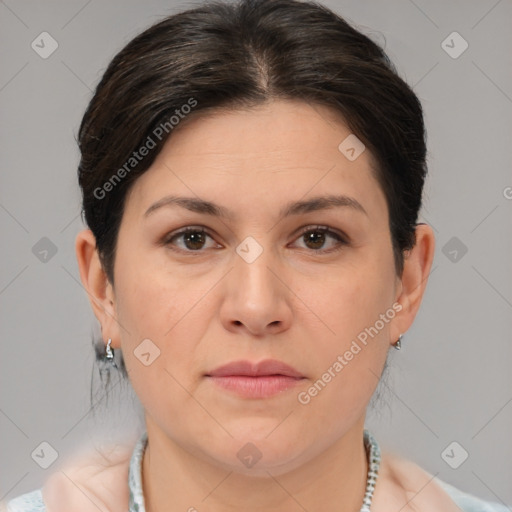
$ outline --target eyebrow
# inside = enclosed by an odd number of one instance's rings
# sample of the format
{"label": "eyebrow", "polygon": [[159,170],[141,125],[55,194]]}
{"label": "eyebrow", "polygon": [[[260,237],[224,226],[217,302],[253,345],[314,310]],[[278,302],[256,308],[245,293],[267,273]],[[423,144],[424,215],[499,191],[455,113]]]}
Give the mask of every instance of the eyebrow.
{"label": "eyebrow", "polygon": [[[340,207],[347,207],[364,214],[368,217],[368,214],[360,202],[354,198],[344,195],[329,195],[314,197],[308,200],[291,202],[284,206],[279,213],[279,220],[289,216],[301,214]],[[184,208],[190,211],[231,220],[235,218],[234,213],[228,209],[212,202],[194,197],[175,196],[171,195],[162,198],[150,206],[143,215],[147,217],[152,213],[161,208],[176,205]]]}

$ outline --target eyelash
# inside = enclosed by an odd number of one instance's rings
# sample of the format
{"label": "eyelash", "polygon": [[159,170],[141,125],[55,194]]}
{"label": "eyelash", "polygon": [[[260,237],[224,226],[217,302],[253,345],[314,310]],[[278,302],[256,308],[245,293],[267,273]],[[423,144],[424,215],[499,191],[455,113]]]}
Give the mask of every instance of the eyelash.
{"label": "eyelash", "polygon": [[[301,230],[296,239],[298,239],[306,234],[311,232],[322,233],[330,236],[338,242],[338,246],[331,249],[322,249],[318,250],[305,248],[307,250],[319,254],[326,254],[335,252],[340,250],[349,243],[346,238],[340,234],[330,229],[328,226],[317,225],[315,226],[307,226]],[[162,244],[177,252],[201,255],[206,251],[201,249],[194,251],[195,250],[184,249],[173,247],[171,242],[175,239],[189,233],[200,233],[214,239],[202,226],[189,226],[185,228],[165,236],[162,242]]]}

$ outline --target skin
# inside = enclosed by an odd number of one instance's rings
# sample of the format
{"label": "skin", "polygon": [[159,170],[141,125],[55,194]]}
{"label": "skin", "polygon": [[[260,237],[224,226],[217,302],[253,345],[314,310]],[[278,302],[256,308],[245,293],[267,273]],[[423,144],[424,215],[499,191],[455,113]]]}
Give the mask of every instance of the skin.
{"label": "skin", "polygon": [[[351,132],[341,119],[325,107],[281,99],[249,110],[223,111],[197,117],[177,127],[149,170],[136,181],[127,198],[118,238],[112,286],[101,267],[92,232],[86,229],[77,236],[76,249],[81,278],[105,339],[112,338],[112,347],[122,351],[131,382],[144,407],[149,441],[142,467],[147,512],[160,510],[259,511],[321,510],[328,511],[360,511],[368,468],[363,443],[365,413],[392,344],[411,326],[423,297],[434,254],[434,236],[430,225],[417,225],[415,246],[407,255],[402,276],[395,275],[386,199],[373,174],[374,160],[368,149],[351,162],[337,148]],[[305,378],[293,388],[266,399],[243,398],[217,387],[205,374],[219,366],[238,359],[257,361],[269,358],[281,360],[299,370]],[[408,470],[384,455],[371,510],[385,510],[390,504],[405,503],[407,491],[425,484],[425,472]],[[297,393],[308,390],[364,330],[396,304],[402,307],[352,360],[306,405],[299,403]],[[329,194],[344,194],[359,201],[366,213],[346,206],[304,213],[278,220],[277,214],[286,203]],[[158,208],[145,217],[146,209],[168,194],[196,197],[214,202],[232,211],[234,218],[222,219],[175,206]],[[308,243],[299,228],[325,226],[346,237],[342,245],[329,235],[316,244]],[[264,251],[250,264],[236,253],[237,246],[250,235]],[[183,236],[170,240],[172,234],[185,226],[205,227],[208,235],[202,243],[187,243]],[[144,339],[150,339],[161,354],[147,367],[133,353]],[[250,441],[263,455],[251,469],[243,466],[236,453]],[[433,482],[423,498],[444,499]]]}

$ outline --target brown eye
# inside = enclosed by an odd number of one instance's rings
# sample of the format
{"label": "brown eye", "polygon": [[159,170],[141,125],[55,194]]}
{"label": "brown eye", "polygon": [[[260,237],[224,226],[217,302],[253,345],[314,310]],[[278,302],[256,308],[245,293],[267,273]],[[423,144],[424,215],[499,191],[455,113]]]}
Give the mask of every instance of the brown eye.
{"label": "brown eye", "polygon": [[[179,250],[190,252],[202,252],[208,238],[213,240],[209,234],[205,230],[201,228],[188,227],[178,232],[171,234],[164,242],[165,245],[176,245]],[[181,240],[184,244],[180,246],[175,244],[174,240]]]}
{"label": "brown eye", "polygon": [[[302,238],[305,244],[307,249],[310,249],[316,252],[331,252],[340,249],[342,246],[347,244],[346,240],[339,234],[324,226],[319,226],[315,227],[309,227],[302,231],[299,238]],[[326,249],[322,249],[329,239],[334,239],[337,243],[334,244],[334,248]]]}

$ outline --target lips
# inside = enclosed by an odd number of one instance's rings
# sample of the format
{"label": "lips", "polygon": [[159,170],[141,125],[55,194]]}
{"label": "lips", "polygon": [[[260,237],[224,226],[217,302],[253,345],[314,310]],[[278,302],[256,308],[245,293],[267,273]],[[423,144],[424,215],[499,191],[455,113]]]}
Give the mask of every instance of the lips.
{"label": "lips", "polygon": [[277,376],[279,375],[299,379],[304,377],[301,373],[294,368],[281,361],[275,360],[265,360],[258,363],[242,360],[234,361],[217,368],[205,375],[212,377],[242,376],[251,377]]}
{"label": "lips", "polygon": [[235,361],[220,367],[205,375],[207,379],[220,389],[245,399],[267,399],[296,387],[305,377],[294,368],[280,361],[274,360],[267,360],[257,363],[246,361]]}

